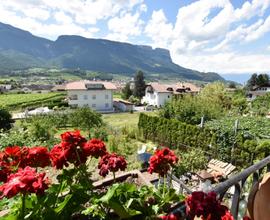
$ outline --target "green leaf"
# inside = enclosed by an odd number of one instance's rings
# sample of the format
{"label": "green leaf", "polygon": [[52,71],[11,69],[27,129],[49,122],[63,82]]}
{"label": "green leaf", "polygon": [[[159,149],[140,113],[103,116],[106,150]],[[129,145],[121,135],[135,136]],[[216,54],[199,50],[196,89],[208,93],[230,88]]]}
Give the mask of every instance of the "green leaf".
{"label": "green leaf", "polygon": [[74,195],[69,195],[71,194],[67,195],[62,203],[60,203],[60,205],[56,208],[54,209],[57,214],[58,212],[58,214],[62,212],[62,211],[68,203],[72,197]]}

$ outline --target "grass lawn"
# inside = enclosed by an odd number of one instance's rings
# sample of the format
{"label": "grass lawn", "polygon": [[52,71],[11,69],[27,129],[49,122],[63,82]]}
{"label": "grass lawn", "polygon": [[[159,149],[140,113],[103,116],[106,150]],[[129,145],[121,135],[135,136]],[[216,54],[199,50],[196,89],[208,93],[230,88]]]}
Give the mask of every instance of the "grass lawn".
{"label": "grass lawn", "polygon": [[130,113],[119,113],[107,114],[103,114],[103,117],[102,117],[105,123],[106,123],[110,126],[116,128],[121,128],[125,126],[137,126],[139,118],[139,113],[136,112],[132,114]]}

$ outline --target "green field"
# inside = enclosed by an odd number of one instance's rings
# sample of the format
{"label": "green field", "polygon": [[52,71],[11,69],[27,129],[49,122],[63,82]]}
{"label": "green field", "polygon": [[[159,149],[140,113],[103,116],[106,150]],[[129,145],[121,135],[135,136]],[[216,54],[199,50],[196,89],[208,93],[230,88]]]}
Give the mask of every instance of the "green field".
{"label": "green field", "polygon": [[[132,127],[137,127],[137,126],[139,119],[139,112],[135,112],[133,113],[119,113],[107,114],[103,114],[103,118],[104,122],[110,126],[115,128]],[[146,112],[146,114],[153,115],[157,114],[155,113],[157,112]]]}
{"label": "green field", "polygon": [[0,95],[0,106],[2,106],[10,110],[16,110],[21,108],[32,107],[36,107],[48,104],[59,102],[64,99],[65,95],[65,93],[50,92],[51,93],[41,93],[21,94],[4,94]]}

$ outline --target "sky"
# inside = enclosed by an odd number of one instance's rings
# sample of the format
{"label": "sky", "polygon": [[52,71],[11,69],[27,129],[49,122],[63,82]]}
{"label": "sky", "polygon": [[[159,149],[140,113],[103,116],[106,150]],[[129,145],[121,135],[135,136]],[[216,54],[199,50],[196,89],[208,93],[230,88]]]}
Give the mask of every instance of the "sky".
{"label": "sky", "polygon": [[6,23],[28,31],[35,35],[54,40],[60,35],[79,35],[90,38],[100,38],[138,44],[150,45],[154,48],[159,47],[169,49],[174,62],[185,67],[207,72],[217,72],[223,74],[256,73],[270,73],[270,0],[191,0],[0,0],[0,22]]}

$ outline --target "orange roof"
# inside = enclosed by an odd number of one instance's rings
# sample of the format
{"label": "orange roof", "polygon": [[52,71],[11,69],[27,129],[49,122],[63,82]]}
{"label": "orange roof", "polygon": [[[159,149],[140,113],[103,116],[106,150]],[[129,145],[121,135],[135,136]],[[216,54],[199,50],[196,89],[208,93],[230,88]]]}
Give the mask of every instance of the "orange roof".
{"label": "orange roof", "polygon": [[95,85],[96,84],[101,84],[103,85],[105,89],[109,90],[113,90],[117,89],[115,85],[113,83],[104,81],[91,81],[85,80],[83,81],[77,81],[69,83],[66,86],[66,90],[87,90],[87,89],[86,85],[91,84]]}
{"label": "orange roof", "polygon": [[179,89],[185,89],[189,88],[191,90],[186,92],[199,92],[200,90],[200,88],[195,85],[191,83],[184,83],[180,82],[175,84],[162,84],[155,82],[152,83],[148,84],[148,86],[150,86],[156,91],[162,93],[169,93],[174,92],[172,93],[176,94],[180,93],[176,91]]}

